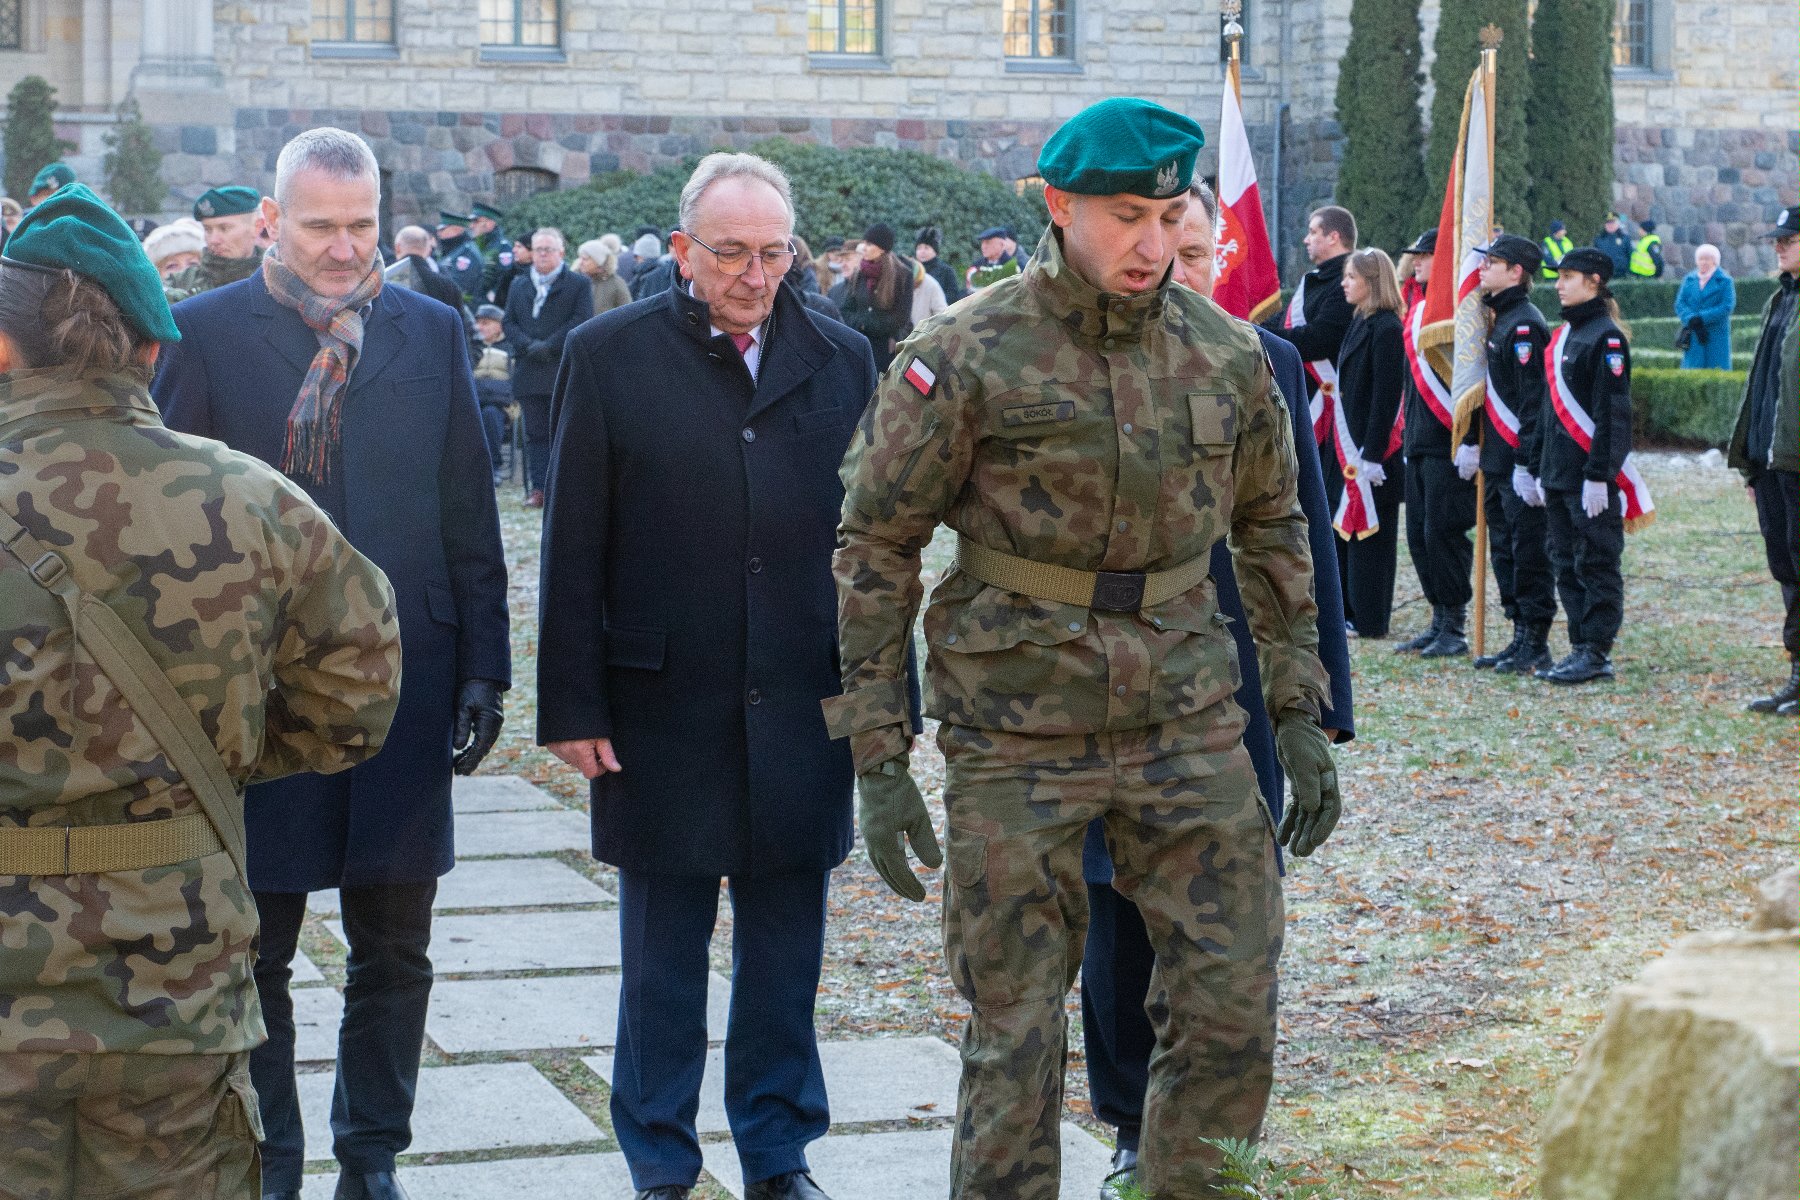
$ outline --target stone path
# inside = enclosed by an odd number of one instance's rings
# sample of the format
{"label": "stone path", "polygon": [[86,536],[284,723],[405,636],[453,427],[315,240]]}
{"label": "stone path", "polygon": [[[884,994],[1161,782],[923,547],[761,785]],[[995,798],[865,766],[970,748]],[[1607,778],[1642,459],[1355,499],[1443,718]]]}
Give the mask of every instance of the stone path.
{"label": "stone path", "polygon": [[[421,1073],[412,1146],[402,1161],[401,1178],[415,1200],[629,1200],[634,1189],[607,1122],[605,1102],[617,1022],[619,941],[615,898],[580,870],[588,848],[588,819],[515,776],[456,780],[458,866],[440,882],[431,954],[438,974],[427,1022],[427,1065]],[[959,1060],[954,1047],[930,1037],[826,1042],[821,1049],[833,1115],[832,1132],[809,1148],[815,1179],[838,1200],[928,1200],[946,1195]],[[296,960],[294,989],[301,1096],[309,1164],[304,1200],[330,1200],[335,1182],[329,1120],[344,951],[336,892],[325,892],[308,902],[331,953]],[[734,1198],[744,1193],[723,1104],[723,1052],[716,1040],[707,1062],[698,1120],[707,1173]],[[1094,1197],[1111,1152],[1085,1130],[1064,1124],[1064,1198]],[[722,1034],[730,984],[714,973],[709,979],[709,1029]]]}

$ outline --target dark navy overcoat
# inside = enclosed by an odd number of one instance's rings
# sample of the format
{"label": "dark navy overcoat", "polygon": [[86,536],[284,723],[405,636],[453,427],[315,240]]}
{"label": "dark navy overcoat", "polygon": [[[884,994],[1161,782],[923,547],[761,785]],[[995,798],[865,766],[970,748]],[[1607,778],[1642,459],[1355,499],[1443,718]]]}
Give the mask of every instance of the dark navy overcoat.
{"label": "dark navy overcoat", "polygon": [[[439,302],[403,287],[385,287],[373,302],[342,411],[341,469],[328,483],[304,485],[352,543],[385,571],[396,595],[402,643],[402,690],[397,714],[383,749],[367,763],[333,776],[305,774],[249,787],[246,797],[250,880],[256,890],[286,892],[433,880],[453,867],[451,794],[453,706],[459,683],[474,678],[510,683],[506,574],[489,464],[459,315]],[[170,428],[217,439],[279,466],[288,416],[319,342],[297,313],[273,300],[259,274],[182,302],[173,311],[183,340],[166,346],[152,392]]]}
{"label": "dark navy overcoat", "polygon": [[553,402],[555,433],[541,557],[538,725],[539,742],[611,737],[623,770],[592,785],[593,852],[602,861],[644,872],[716,876],[830,870],[850,849],[852,769],[847,743],[828,737],[819,702],[840,692],[832,558],[843,493],[837,470],[875,383],[874,359],[863,335],[808,311],[785,283],[778,293],[755,382],[728,336],[712,333],[708,310],[681,286],[595,317],[569,336]]}

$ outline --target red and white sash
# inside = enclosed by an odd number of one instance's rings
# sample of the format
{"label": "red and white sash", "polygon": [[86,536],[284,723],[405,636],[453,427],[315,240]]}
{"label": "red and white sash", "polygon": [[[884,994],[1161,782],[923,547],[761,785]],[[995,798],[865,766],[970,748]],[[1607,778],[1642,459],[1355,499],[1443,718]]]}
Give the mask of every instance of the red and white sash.
{"label": "red and white sash", "polygon": [[1453,407],[1448,389],[1418,349],[1418,338],[1423,325],[1424,302],[1421,298],[1411,309],[1402,325],[1403,341],[1406,358],[1415,386],[1436,419],[1447,429],[1454,430]]}
{"label": "red and white sash", "polygon": [[[1336,367],[1329,359],[1305,361],[1305,369],[1314,382],[1315,390],[1309,402],[1309,412],[1316,440],[1323,444],[1332,425],[1333,411],[1339,407],[1336,401],[1339,385],[1339,379]],[[1307,323],[1304,311],[1304,302],[1306,281],[1303,276],[1285,313],[1284,327],[1291,330],[1304,327]]]}
{"label": "red and white sash", "polygon": [[1492,373],[1485,378],[1486,403],[1489,415],[1496,429],[1508,446],[1516,450],[1519,444],[1519,419],[1502,398],[1494,385]]}
{"label": "red and white sash", "polygon": [[[1554,410],[1567,433],[1585,451],[1591,451],[1594,427],[1593,419],[1581,405],[1563,377],[1561,354],[1571,329],[1565,322],[1552,336],[1546,356],[1546,371]],[[1647,487],[1628,453],[1615,480],[1624,503],[1624,519],[1628,529],[1642,523],[1654,513],[1655,505]]]}

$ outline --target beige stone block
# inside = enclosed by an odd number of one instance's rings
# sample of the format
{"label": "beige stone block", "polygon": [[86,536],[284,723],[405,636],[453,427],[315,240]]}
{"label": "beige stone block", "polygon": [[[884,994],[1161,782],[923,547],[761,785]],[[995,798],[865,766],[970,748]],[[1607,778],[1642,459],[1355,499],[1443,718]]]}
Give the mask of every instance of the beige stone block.
{"label": "beige stone block", "polygon": [[667,73],[659,71],[645,72],[636,82],[639,97],[645,101],[679,101],[687,95],[691,86],[690,78],[686,74]]}
{"label": "beige stone block", "polygon": [[898,106],[908,99],[908,86],[905,80],[886,75],[873,75],[861,77],[860,98],[866,104]]}
{"label": "beige stone block", "polygon": [[534,112],[563,112],[574,111],[579,102],[580,89],[573,85],[563,84],[550,85],[532,85],[527,90],[526,110]]}

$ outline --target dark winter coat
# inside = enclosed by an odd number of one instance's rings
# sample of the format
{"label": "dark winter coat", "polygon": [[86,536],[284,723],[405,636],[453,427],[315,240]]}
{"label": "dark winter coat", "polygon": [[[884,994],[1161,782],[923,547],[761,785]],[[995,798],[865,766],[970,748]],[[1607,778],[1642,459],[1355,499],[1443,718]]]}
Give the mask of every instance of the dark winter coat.
{"label": "dark winter coat", "polygon": [[529,270],[514,280],[506,298],[503,326],[506,339],[513,351],[513,381],[515,397],[549,395],[553,390],[564,342],[570,332],[593,315],[593,291],[586,277],[574,272],[565,264],[551,284],[548,295],[538,315],[532,315],[537,291]]}
{"label": "dark winter coat", "polygon": [[1366,462],[1386,462],[1407,373],[1399,316],[1389,310],[1379,310],[1368,316],[1358,316],[1347,330],[1339,353],[1338,366],[1340,385],[1339,397],[1352,435]]}
{"label": "dark winter coat", "polygon": [[1508,487],[1515,462],[1524,464],[1534,472],[1540,459],[1545,420],[1556,420],[1550,408],[1544,358],[1550,337],[1548,323],[1530,298],[1531,287],[1529,282],[1484,298],[1493,316],[1485,348],[1489,381],[1518,420],[1519,447],[1516,453],[1497,429],[1490,406],[1484,403],[1479,423],[1471,421],[1467,440],[1481,439],[1481,470]]}
{"label": "dark winter coat", "polygon": [[[1357,313],[1342,292],[1342,274],[1348,258],[1346,253],[1319,264],[1304,277],[1304,295],[1303,310],[1307,324],[1297,329],[1285,329],[1285,311],[1279,312],[1265,322],[1263,327],[1292,344],[1306,361],[1328,360],[1338,365],[1344,338]],[[1309,396],[1313,387],[1309,377]]]}
{"label": "dark winter coat", "polygon": [[1609,482],[1614,481],[1632,447],[1632,417],[1630,349],[1626,338],[1608,313],[1606,300],[1599,297],[1561,311],[1569,331],[1560,349],[1562,377],[1595,424],[1590,450],[1584,451],[1552,409],[1543,414],[1540,482],[1545,489],[1579,492],[1584,482]]}

